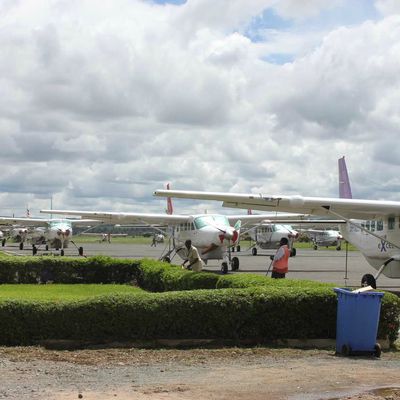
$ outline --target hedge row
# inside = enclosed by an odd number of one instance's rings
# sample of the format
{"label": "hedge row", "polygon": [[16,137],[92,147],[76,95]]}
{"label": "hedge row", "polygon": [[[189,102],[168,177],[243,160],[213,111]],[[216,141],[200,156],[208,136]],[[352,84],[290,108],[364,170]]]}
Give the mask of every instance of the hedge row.
{"label": "hedge row", "polygon": [[127,283],[136,282],[143,289],[154,292],[185,290],[227,288],[244,288],[257,286],[314,287],[331,287],[333,285],[311,281],[286,280],[271,280],[259,275],[249,274],[222,275],[206,272],[200,274],[181,269],[181,267],[150,259],[134,260],[113,258],[102,256],[86,258],[38,257],[20,257],[0,256],[0,283],[21,283],[26,284],[51,282],[68,284],[79,283],[100,283],[104,284],[113,283]]}
{"label": "hedge row", "polygon": [[[141,288],[154,292],[169,292],[113,296],[104,296],[85,301],[64,301],[56,304],[31,301],[5,301],[0,303],[0,343],[5,344],[25,344],[45,339],[113,340],[124,340],[158,338],[224,338],[228,339],[257,338],[269,339],[280,338],[335,338],[337,300],[331,285],[309,281],[277,280],[251,274],[220,275],[206,272],[198,273],[183,270],[179,267],[147,259],[135,261],[97,257],[86,259],[69,259],[42,257],[28,257],[18,258],[1,256],[0,261],[0,282],[34,283],[46,273],[52,276],[54,282],[65,283],[122,283],[136,281]],[[400,301],[396,296],[386,292],[382,302],[379,336],[395,341],[399,328]],[[222,290],[196,290],[195,289],[218,289]]]}
{"label": "hedge row", "polygon": [[96,340],[101,341],[164,338],[209,338],[238,339],[313,338],[335,337],[336,297],[334,293],[321,289],[300,290],[292,288],[284,293],[276,289],[251,288],[243,289],[206,290],[162,293],[149,293],[133,295],[105,296],[85,301],[51,303],[19,301],[10,301],[0,302],[0,343],[9,345],[34,343],[41,340],[54,339]]}
{"label": "hedge row", "polygon": [[0,255],[0,283],[21,283],[26,284],[51,282],[68,284],[79,283],[128,283],[136,280],[136,276],[138,272],[138,262],[126,259],[116,259],[108,257],[99,256],[88,258],[75,258],[53,257],[44,256],[42,257],[34,257],[30,256],[22,257],[16,257]]}

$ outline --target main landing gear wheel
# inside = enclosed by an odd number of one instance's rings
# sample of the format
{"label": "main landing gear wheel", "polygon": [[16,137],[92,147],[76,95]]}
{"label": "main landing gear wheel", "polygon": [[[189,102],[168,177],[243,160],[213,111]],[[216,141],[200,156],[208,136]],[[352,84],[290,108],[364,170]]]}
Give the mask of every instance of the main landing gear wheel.
{"label": "main landing gear wheel", "polygon": [[83,256],[83,247],[79,247],[78,250],[78,252],[79,256]]}
{"label": "main landing gear wheel", "polygon": [[297,253],[297,252],[296,248],[292,248],[290,252],[290,257],[295,257]]}
{"label": "main landing gear wheel", "polygon": [[361,280],[361,286],[370,286],[374,289],[376,289],[376,280],[372,274],[364,274]]}
{"label": "main landing gear wheel", "polygon": [[336,250],[339,251],[341,250],[341,246],[340,245],[336,247]]}
{"label": "main landing gear wheel", "polygon": [[45,250],[48,251],[49,249],[49,247],[46,243]]}
{"label": "main landing gear wheel", "polygon": [[171,261],[171,260],[169,256],[166,256],[161,260],[168,263],[172,262]]}
{"label": "main landing gear wheel", "polygon": [[32,247],[32,254],[35,255],[37,254],[37,248],[34,244]]}
{"label": "main landing gear wheel", "polygon": [[64,256],[64,249],[61,249],[60,254],[62,256]]}
{"label": "main landing gear wheel", "polygon": [[237,252],[240,252],[241,251],[241,247],[239,244],[236,249]]}
{"label": "main landing gear wheel", "polygon": [[318,248],[317,244],[316,246],[315,244],[313,247],[314,250],[317,250]]}
{"label": "main landing gear wheel", "polygon": [[22,250],[23,250],[24,244],[23,246],[23,242],[22,241],[19,245],[19,249]]}
{"label": "main landing gear wheel", "polygon": [[225,262],[223,262],[221,266],[221,270],[222,274],[227,274],[228,272],[228,264]]}
{"label": "main landing gear wheel", "polygon": [[254,247],[252,250],[252,255],[255,256],[257,255],[257,249]]}
{"label": "main landing gear wheel", "polygon": [[6,243],[6,239],[3,239],[2,242],[2,247],[4,247]]}
{"label": "main landing gear wheel", "polygon": [[239,268],[239,259],[237,257],[233,257],[231,261],[231,267],[232,271],[237,271]]}

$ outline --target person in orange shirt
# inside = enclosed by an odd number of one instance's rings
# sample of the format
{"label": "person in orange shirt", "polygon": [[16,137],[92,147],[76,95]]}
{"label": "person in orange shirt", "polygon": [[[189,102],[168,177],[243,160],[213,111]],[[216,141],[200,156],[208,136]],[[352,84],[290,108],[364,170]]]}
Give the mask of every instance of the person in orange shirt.
{"label": "person in orange shirt", "polygon": [[284,237],[280,239],[279,247],[273,259],[272,264],[272,273],[271,277],[277,279],[285,278],[285,276],[288,271],[288,262],[290,255],[290,251],[288,245],[288,239]]}

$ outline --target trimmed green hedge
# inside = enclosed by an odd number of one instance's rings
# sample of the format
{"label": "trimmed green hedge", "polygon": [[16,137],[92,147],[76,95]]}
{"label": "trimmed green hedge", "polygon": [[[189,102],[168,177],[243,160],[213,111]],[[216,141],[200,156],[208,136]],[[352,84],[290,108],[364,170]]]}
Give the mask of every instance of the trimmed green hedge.
{"label": "trimmed green hedge", "polygon": [[50,281],[56,283],[124,283],[135,281],[138,270],[139,263],[131,260],[123,259],[117,259],[101,256],[86,258],[47,257],[49,256],[37,257],[38,256],[15,257],[2,255],[0,258],[0,283],[21,283],[26,284],[45,282]]}
{"label": "trimmed green hedge", "polygon": [[277,289],[250,288],[241,289],[206,290],[114,296],[105,296],[85,301],[52,303],[19,301],[10,301],[0,302],[0,333],[1,343],[10,345],[35,343],[40,340],[51,339],[100,340],[124,340],[166,338],[204,338],[243,339],[308,338],[335,337],[336,295],[323,289],[300,290],[292,288],[284,293]]}
{"label": "trimmed green hedge", "polygon": [[[114,259],[107,257],[79,258],[75,259],[50,257],[12,257],[0,256],[0,282],[36,283],[45,273],[52,275],[52,281],[62,283],[116,283],[135,282],[143,289],[153,292],[165,292],[110,296],[101,296],[83,301],[63,301],[56,303],[17,300],[0,302],[0,344],[29,344],[45,339],[112,340],[126,340],[160,338],[201,338],[256,339],[265,340],[279,338],[335,338],[337,300],[332,285],[310,281],[278,280],[251,274],[222,275],[204,272],[199,273],[183,270],[179,267],[149,259],[137,260]],[[400,299],[387,292],[383,298],[379,328],[379,337],[388,337],[392,342],[397,338],[399,327]]]}

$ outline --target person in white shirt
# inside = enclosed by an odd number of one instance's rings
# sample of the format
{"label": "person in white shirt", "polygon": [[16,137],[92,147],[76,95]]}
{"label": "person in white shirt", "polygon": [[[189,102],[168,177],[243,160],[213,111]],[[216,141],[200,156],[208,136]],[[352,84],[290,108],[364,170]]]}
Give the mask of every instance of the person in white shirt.
{"label": "person in white shirt", "polygon": [[202,269],[204,265],[203,261],[199,255],[197,248],[193,246],[191,240],[186,240],[185,242],[185,246],[187,250],[186,259],[182,264],[183,269],[188,261],[189,263],[186,267],[188,269],[190,269],[196,272],[200,272]]}

